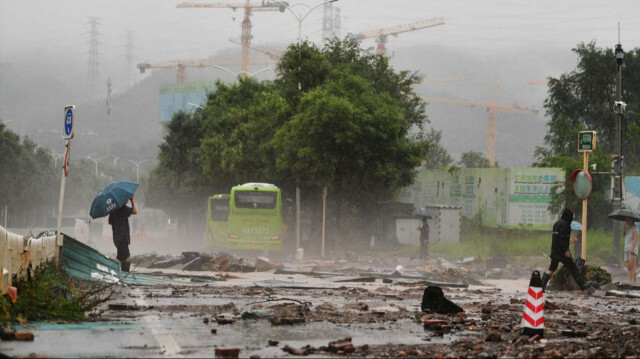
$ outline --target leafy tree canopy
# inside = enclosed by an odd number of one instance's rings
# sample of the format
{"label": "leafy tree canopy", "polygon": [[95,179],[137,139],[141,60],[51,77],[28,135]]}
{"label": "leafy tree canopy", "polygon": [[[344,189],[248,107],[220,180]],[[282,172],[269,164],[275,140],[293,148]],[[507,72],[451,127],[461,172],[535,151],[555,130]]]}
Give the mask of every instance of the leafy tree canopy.
{"label": "leafy tree canopy", "polygon": [[[545,137],[544,148],[537,149],[538,158],[542,159],[548,156],[568,156],[574,158],[581,156],[577,151],[577,132],[584,130],[592,130],[597,132],[597,144],[605,153],[612,154],[615,149],[615,115],[612,109],[616,98],[616,81],[618,70],[613,49],[604,49],[596,47],[594,42],[586,44],[582,43],[572,50],[578,55],[578,64],[576,69],[557,78],[549,78],[549,95],[544,104],[546,114],[550,119],[547,125],[548,131]],[[637,139],[640,132],[640,48],[626,52],[622,73],[622,101],[627,104],[626,112],[622,122],[622,141],[625,158],[625,170],[636,173],[640,171],[640,143]]]}
{"label": "leafy tree canopy", "polygon": [[[483,154],[479,152],[470,151],[462,154],[458,164],[466,168],[487,168],[491,167],[489,161]],[[495,167],[498,167],[497,162]]]}
{"label": "leafy tree canopy", "polygon": [[454,161],[453,159],[443,146],[441,145],[442,131],[436,131],[435,129],[431,129],[431,131],[427,134],[426,139],[429,148],[428,153],[424,162],[423,166],[428,169],[437,169],[449,167]]}
{"label": "leafy tree canopy", "polygon": [[420,79],[407,71],[394,71],[385,57],[360,48],[356,41],[334,39],[327,42],[322,49],[308,42],[291,45],[281,58],[275,82],[258,82],[250,78],[229,85],[218,81],[202,111],[176,114],[168,127],[168,135],[160,149],[159,164],[152,174],[150,184],[157,194],[169,199],[173,196],[201,195],[202,190],[209,194],[226,192],[235,184],[254,181],[275,183],[291,193],[299,185],[308,193],[319,193],[326,185],[333,197],[346,199],[365,198],[370,201],[389,200],[396,190],[411,183],[430,145],[421,131],[427,120],[423,102],[412,88]]}
{"label": "leafy tree canopy", "polygon": [[[598,172],[611,172],[611,157],[616,147],[615,114],[612,109],[616,98],[616,81],[618,70],[613,49],[609,48],[604,49],[596,47],[594,42],[586,44],[580,43],[573,50],[579,58],[576,69],[557,78],[549,78],[549,95],[544,104],[549,121],[547,125],[548,130],[543,146],[536,148],[537,166],[560,167],[566,170],[566,183],[570,183],[569,177],[573,170],[583,167],[583,155],[577,151],[578,131],[593,130],[597,132],[597,150],[590,155],[589,165],[595,164]],[[628,105],[622,123],[622,149],[625,160],[625,175],[640,173],[640,122],[640,48],[626,52],[624,64],[622,68],[622,101]],[[588,215],[590,226],[600,227],[611,223],[606,217],[612,208],[610,201],[604,197],[610,190],[610,175],[592,174],[594,188],[589,200]],[[572,187],[568,185],[561,192],[554,196],[550,209],[555,213],[559,213],[564,205],[575,209],[581,208],[581,202],[572,191]]]}

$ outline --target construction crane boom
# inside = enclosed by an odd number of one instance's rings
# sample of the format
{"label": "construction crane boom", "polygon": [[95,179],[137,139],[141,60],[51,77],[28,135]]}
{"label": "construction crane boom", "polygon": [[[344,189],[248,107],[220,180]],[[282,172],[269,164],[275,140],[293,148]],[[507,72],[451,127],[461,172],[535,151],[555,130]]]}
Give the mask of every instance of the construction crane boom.
{"label": "construction crane boom", "polygon": [[[176,8],[229,8],[233,10],[241,9],[245,9],[248,4],[234,3],[227,4],[223,3],[200,3],[185,2],[177,4]],[[275,2],[264,2],[260,5],[250,6],[253,11],[277,11],[284,12],[286,9],[287,2],[282,2],[282,4]]]}
{"label": "construction crane boom", "polygon": [[352,33],[348,35],[351,39],[360,40],[371,38],[375,38],[378,43],[378,48],[377,46],[378,53],[385,53],[387,38],[390,34],[396,36],[401,33],[413,31],[445,24],[445,20],[444,17],[438,17],[436,18],[428,19],[400,25],[390,27],[364,31],[359,33],[354,34]]}
{"label": "construction crane boom", "polygon": [[[255,44],[251,44],[249,48],[256,51],[266,55],[270,58],[276,61],[276,64],[282,56],[282,52],[280,50],[269,48],[268,47]],[[229,41],[236,44],[242,45],[242,41],[238,39],[234,38],[230,38]]]}
{"label": "construction crane boom", "polygon": [[250,5],[250,0],[246,0],[245,3],[199,3],[185,2],[177,4],[176,8],[229,8],[235,11],[236,9],[243,8],[244,10],[244,17],[242,23],[242,32],[241,36],[242,48],[241,73],[243,77],[247,76],[249,63],[249,52],[251,37],[252,39],[251,30],[252,26],[250,18],[253,12],[258,11],[279,11],[283,13],[289,4],[286,2],[280,2],[264,1],[259,5]]}
{"label": "construction crane boom", "polygon": [[[146,70],[159,69],[177,69],[177,75],[176,82],[179,84],[183,84],[185,79],[185,72],[186,68],[214,68],[218,66],[238,65],[237,61],[216,61],[215,63],[208,60],[172,60],[156,64],[144,63],[139,63],[135,66],[139,69],[140,73],[145,73]],[[272,64],[272,61],[265,61],[264,63],[258,63],[254,62],[253,64]]]}
{"label": "construction crane boom", "polygon": [[435,97],[428,97],[422,98],[429,103],[446,103],[474,107],[481,107],[486,108],[489,113],[488,124],[488,130],[487,134],[488,140],[488,146],[487,155],[490,165],[494,167],[495,161],[495,151],[496,125],[495,112],[502,112],[520,113],[524,114],[537,115],[539,111],[534,107],[528,107],[520,105],[508,106],[494,104],[501,87],[496,85],[495,89],[492,96],[491,102],[475,102],[458,99]]}

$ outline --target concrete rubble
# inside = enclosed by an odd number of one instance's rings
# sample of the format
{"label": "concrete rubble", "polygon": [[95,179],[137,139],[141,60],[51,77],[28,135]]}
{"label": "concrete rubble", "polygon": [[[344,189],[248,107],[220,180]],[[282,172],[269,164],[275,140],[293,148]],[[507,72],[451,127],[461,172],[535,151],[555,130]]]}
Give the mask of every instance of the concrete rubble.
{"label": "concrete rubble", "polygon": [[[640,311],[636,309],[638,286],[612,282],[591,295],[577,291],[551,291],[546,292],[544,337],[519,335],[530,272],[523,275],[498,260],[492,261],[474,257],[462,259],[459,263],[437,259],[421,264],[406,262],[379,266],[369,262],[353,262],[345,260],[312,260],[280,262],[261,255],[252,260],[226,253],[206,254],[186,251],[179,256],[138,258],[137,271],[149,275],[190,277],[195,286],[166,285],[122,286],[118,295],[96,313],[92,320],[115,324],[125,321],[135,328],[130,331],[144,337],[151,331],[146,327],[150,317],[167,328],[177,344],[173,351],[154,344],[153,337],[141,345],[124,346],[121,352],[112,355],[147,357],[162,355],[189,357],[248,358],[293,356],[348,357],[614,357],[640,356],[640,344],[636,339],[640,333]],[[108,333],[93,330],[84,335],[99,335],[103,339]],[[35,330],[36,338],[47,333]],[[506,278],[493,279],[495,272]],[[90,352],[85,356],[101,356]]]}

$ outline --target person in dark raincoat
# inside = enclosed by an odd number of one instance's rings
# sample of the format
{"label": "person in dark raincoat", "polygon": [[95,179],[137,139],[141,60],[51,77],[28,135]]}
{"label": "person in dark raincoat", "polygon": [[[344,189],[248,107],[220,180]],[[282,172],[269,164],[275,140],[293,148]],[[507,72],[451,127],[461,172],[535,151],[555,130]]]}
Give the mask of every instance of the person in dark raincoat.
{"label": "person in dark raincoat", "polygon": [[429,231],[429,226],[427,222],[427,218],[423,216],[422,220],[422,224],[420,228],[420,260],[425,261],[427,260],[428,253]]}
{"label": "person in dark raincoat", "polygon": [[543,274],[542,281],[542,289],[544,291],[552,275],[557,269],[560,262],[565,266],[582,291],[590,287],[593,283],[585,283],[578,269],[569,249],[571,242],[571,223],[574,217],[573,213],[569,208],[565,208],[562,213],[560,219],[556,221],[553,227],[551,255],[551,262],[547,271]]}
{"label": "person in dark raincoat", "polygon": [[129,249],[130,241],[130,234],[129,217],[138,213],[133,196],[130,199],[132,207],[128,207],[125,203],[120,208],[109,215],[108,222],[112,227],[113,239],[114,245],[116,246],[117,252],[116,258],[121,262],[121,267],[123,271],[129,271],[129,262],[128,262],[130,255]]}

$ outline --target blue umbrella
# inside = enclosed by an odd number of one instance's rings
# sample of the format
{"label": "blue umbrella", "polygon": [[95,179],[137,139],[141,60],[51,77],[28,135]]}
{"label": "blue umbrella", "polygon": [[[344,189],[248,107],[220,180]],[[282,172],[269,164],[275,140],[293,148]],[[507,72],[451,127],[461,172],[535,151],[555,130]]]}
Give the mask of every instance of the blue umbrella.
{"label": "blue umbrella", "polygon": [[581,231],[582,229],[582,224],[576,221],[572,221],[571,224],[571,230]]}
{"label": "blue umbrella", "polygon": [[93,219],[106,216],[112,213],[119,208],[127,203],[127,202],[133,195],[138,187],[138,183],[118,180],[111,183],[102,189],[93,200],[89,214]]}

